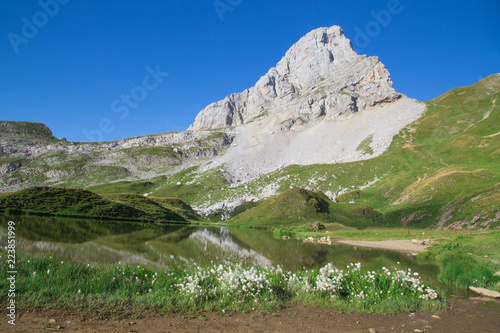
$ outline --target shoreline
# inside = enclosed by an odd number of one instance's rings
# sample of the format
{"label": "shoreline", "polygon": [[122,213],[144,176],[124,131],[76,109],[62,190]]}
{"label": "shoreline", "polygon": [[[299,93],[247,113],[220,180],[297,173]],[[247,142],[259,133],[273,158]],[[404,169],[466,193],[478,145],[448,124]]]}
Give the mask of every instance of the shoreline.
{"label": "shoreline", "polygon": [[337,243],[354,246],[366,247],[373,248],[389,250],[404,252],[417,253],[426,251],[430,244],[423,245],[414,243],[410,240],[395,240],[373,241],[361,241],[344,239],[342,240],[336,240]]}

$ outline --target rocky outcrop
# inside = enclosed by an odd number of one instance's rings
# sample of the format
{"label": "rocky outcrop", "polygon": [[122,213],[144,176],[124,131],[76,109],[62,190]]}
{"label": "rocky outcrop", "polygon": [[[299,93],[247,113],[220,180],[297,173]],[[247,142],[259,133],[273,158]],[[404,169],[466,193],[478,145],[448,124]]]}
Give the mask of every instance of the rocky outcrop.
{"label": "rocky outcrop", "polygon": [[21,161],[18,161],[14,162],[8,163],[1,165],[0,166],[0,174],[8,174],[13,172],[19,169],[23,165]]}
{"label": "rocky outcrop", "polygon": [[0,121],[0,140],[4,140],[8,138],[14,137],[18,139],[21,138],[27,138],[31,140],[35,140],[39,139],[44,140],[57,140],[52,134],[50,130],[45,124],[39,123],[26,122],[18,121]]}
{"label": "rocky outcrop", "polygon": [[389,73],[377,57],[368,57],[356,54],[349,40],[345,37],[341,28],[337,26],[327,28],[319,28],[309,33],[292,46],[278,64],[259,79],[255,86],[240,93],[233,94],[218,102],[211,104],[199,113],[190,129],[197,130],[236,126],[248,123],[260,116],[265,117],[274,114],[281,113],[285,110],[292,112],[292,118],[301,118],[305,120],[313,120],[322,118],[333,119],[344,114],[357,112],[362,109],[376,105],[395,101],[401,97],[392,87]]}

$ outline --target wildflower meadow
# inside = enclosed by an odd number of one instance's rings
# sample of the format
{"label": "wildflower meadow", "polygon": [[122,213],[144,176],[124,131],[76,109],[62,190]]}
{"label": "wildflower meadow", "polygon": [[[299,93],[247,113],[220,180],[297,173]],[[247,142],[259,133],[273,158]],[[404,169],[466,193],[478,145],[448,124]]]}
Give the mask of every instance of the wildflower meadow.
{"label": "wildflower meadow", "polygon": [[[222,313],[234,311],[265,311],[283,308],[290,301],[301,302],[305,304],[326,306],[341,309],[380,313],[442,308],[444,304],[433,289],[423,283],[417,273],[410,270],[390,270],[386,268],[374,271],[364,270],[358,262],[344,267],[335,267],[331,262],[322,268],[292,272],[284,271],[281,267],[267,268],[244,267],[240,265],[214,265],[207,267],[193,265],[187,268],[160,268],[150,264],[120,264],[112,265],[68,262],[49,256],[36,258],[19,260],[17,287],[18,303],[21,309],[67,308],[92,313],[120,313],[139,310],[149,310],[170,312],[201,311],[216,311]],[[3,295],[8,288],[5,281],[0,281],[0,291]],[[2,264],[0,269],[4,274],[8,268]]]}

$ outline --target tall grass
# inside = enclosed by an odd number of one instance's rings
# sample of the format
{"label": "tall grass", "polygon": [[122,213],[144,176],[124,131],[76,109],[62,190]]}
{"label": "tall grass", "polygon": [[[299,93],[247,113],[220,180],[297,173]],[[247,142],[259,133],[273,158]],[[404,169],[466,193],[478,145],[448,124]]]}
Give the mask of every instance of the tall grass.
{"label": "tall grass", "polygon": [[500,276],[494,276],[494,272],[500,268],[499,260],[500,258],[500,242],[498,242],[500,232],[496,231],[486,233],[477,233],[465,235],[461,235],[451,240],[441,240],[434,245],[425,252],[419,254],[419,259],[424,260],[429,260],[437,262],[440,267],[440,272],[438,275],[438,280],[445,284],[463,288],[468,288],[469,286],[484,287],[500,291]]}
{"label": "tall grass", "polygon": [[441,271],[438,276],[439,281],[449,285],[454,285],[459,287],[468,288],[469,286],[484,287],[494,287],[496,283],[500,282],[500,278],[493,276],[493,271],[485,265],[480,263],[469,254],[461,252],[444,253],[439,260],[441,263]]}

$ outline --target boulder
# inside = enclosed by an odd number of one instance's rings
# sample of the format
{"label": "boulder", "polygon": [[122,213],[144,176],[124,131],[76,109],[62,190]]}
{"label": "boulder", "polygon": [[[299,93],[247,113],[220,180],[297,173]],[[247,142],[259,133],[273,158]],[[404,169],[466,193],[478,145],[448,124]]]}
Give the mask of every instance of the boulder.
{"label": "boulder", "polygon": [[317,232],[325,229],[325,226],[319,222],[318,221],[311,223],[311,227],[314,232]]}
{"label": "boulder", "polygon": [[496,299],[500,298],[500,293],[484,288],[471,287],[473,286],[469,287],[470,290],[482,296],[488,297],[491,298],[496,298]]}

